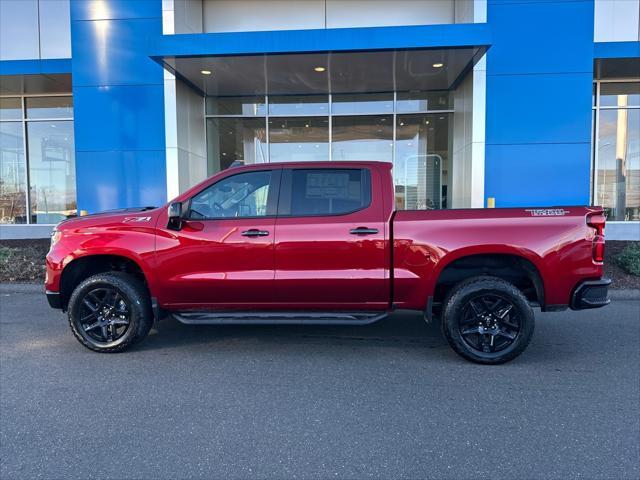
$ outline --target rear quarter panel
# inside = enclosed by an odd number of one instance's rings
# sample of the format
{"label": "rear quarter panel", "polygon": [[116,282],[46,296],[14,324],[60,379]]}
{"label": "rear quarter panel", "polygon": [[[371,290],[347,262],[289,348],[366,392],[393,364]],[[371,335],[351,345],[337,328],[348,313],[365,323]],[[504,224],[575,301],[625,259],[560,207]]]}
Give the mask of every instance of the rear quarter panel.
{"label": "rear quarter panel", "polygon": [[398,211],[393,220],[394,297],[397,308],[425,309],[428,297],[433,295],[439,275],[450,263],[465,256],[483,254],[508,254],[520,256],[532,262],[538,270],[543,283],[546,305],[565,305],[569,303],[571,292],[580,281],[587,279],[596,279],[602,277],[602,265],[592,262],[592,240],[596,232],[586,224],[586,215],[594,210],[584,207],[563,207],[564,214],[556,216],[539,216],[530,209],[521,208],[505,209],[482,209],[426,211]]}

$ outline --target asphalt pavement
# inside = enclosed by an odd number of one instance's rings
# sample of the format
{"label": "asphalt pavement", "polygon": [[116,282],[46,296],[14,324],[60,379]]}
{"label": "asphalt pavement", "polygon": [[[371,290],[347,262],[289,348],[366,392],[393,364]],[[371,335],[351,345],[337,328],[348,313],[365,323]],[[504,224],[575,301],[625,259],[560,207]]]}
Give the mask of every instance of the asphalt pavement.
{"label": "asphalt pavement", "polygon": [[183,326],[169,319],[160,323],[143,343],[127,353],[104,355],[85,350],[72,336],[64,315],[49,308],[42,293],[0,291],[0,479],[28,478],[66,479],[77,478],[141,479],[224,478],[401,478],[640,479],[640,301],[617,301],[603,310],[537,314],[536,333],[527,351],[516,360],[503,366],[479,366],[460,359],[443,341],[437,326],[425,324],[419,315],[400,313],[369,327],[216,326]]}

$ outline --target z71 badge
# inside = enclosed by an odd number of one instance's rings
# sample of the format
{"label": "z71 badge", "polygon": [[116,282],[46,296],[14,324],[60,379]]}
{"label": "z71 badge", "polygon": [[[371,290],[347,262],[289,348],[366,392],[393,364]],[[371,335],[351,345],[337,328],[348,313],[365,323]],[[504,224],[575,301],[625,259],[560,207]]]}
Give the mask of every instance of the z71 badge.
{"label": "z71 badge", "polygon": [[530,212],[531,216],[564,216],[570,213],[568,210],[562,209],[527,209],[524,211]]}
{"label": "z71 badge", "polygon": [[150,216],[144,216],[140,217],[125,217],[123,221],[125,223],[135,223],[148,222],[152,219],[151,218]]}

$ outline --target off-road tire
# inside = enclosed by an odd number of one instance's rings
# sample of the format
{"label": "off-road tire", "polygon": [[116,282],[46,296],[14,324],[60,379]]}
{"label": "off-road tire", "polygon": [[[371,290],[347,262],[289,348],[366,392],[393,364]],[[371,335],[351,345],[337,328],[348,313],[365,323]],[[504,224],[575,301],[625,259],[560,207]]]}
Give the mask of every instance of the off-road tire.
{"label": "off-road tire", "polygon": [[[532,309],[527,299],[520,290],[510,283],[497,277],[487,276],[478,276],[463,281],[453,287],[446,297],[443,303],[441,325],[443,334],[447,341],[454,351],[467,360],[482,364],[501,364],[514,359],[524,351],[530,342],[534,331],[535,317]],[[488,353],[472,347],[463,337],[460,323],[466,309],[470,304],[471,300],[475,300],[486,294],[490,296],[495,295],[504,299],[512,304],[514,315],[517,315],[519,330],[516,337],[508,347],[498,352]]]}
{"label": "off-road tire", "polygon": [[[108,272],[94,275],[84,280],[76,287],[71,296],[68,305],[68,314],[69,324],[74,335],[79,342],[88,349],[102,353],[114,353],[123,351],[146,337],[153,323],[153,314],[148,290],[142,282],[133,276],[122,272]],[[122,337],[110,342],[99,342],[81,331],[79,317],[82,302],[86,294],[97,288],[101,287],[112,288],[126,300],[130,309],[129,324]]]}

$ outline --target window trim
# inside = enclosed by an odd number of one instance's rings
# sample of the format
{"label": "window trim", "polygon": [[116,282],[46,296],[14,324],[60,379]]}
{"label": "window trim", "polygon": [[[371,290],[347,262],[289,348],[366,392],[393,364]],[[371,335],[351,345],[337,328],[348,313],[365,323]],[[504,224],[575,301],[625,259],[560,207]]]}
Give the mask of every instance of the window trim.
{"label": "window trim", "polygon": [[[256,219],[263,219],[276,218],[278,202],[280,194],[282,173],[282,169],[278,168],[269,169],[269,168],[257,170],[247,170],[227,175],[216,181],[205,186],[182,203],[187,205],[186,212],[183,219],[187,221],[195,221],[202,222],[214,220],[233,220]],[[257,216],[222,217],[196,218],[191,218],[191,204],[194,198],[210,188],[232,177],[250,173],[261,173],[264,172],[269,172],[271,175],[269,182],[269,190],[267,198],[267,215]]]}
{"label": "window trim", "polygon": [[[283,169],[282,173],[279,200],[277,206],[277,218],[301,218],[324,217],[337,217],[349,215],[369,209],[372,205],[373,193],[372,173],[370,168],[351,168],[313,167],[311,164],[309,167],[287,168]],[[368,203],[356,209],[350,211],[338,213],[309,214],[303,215],[291,213],[292,193],[292,172],[295,170],[301,170],[305,171],[312,170],[329,170],[333,171],[348,170],[358,170],[365,173],[367,177],[369,189],[369,196]],[[290,213],[280,213],[284,211]]]}

